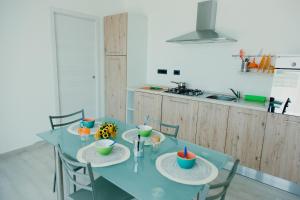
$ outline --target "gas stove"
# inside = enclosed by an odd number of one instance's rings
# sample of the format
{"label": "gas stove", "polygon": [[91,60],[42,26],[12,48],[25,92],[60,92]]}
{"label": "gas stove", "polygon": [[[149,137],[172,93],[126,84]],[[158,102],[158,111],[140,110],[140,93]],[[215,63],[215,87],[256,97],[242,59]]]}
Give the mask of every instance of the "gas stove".
{"label": "gas stove", "polygon": [[203,94],[203,91],[198,89],[188,89],[184,88],[186,89],[172,88],[170,88],[166,91],[164,92],[168,93],[177,94],[189,96],[199,96]]}

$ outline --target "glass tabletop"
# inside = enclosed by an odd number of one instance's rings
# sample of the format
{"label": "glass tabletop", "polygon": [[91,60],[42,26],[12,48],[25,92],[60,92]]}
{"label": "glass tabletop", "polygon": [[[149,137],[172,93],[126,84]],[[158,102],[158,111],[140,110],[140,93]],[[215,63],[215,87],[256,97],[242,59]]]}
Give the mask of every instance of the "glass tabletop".
{"label": "glass tabletop", "polygon": [[[117,142],[126,146],[130,149],[131,153],[130,158],[124,162],[113,166],[98,168],[93,168],[93,172],[102,176],[140,200],[163,200],[186,199],[192,199],[203,189],[203,185],[195,186],[181,184],[170,180],[163,176],[157,171],[155,163],[156,162],[156,158],[163,154],[180,150],[187,146],[190,151],[206,159],[215,165],[219,169],[223,168],[230,159],[231,161],[231,157],[222,153],[209,149],[178,139],[167,137],[160,145],[158,151],[153,151],[151,146],[144,146],[144,157],[136,159],[133,154],[133,144],[130,143],[122,139],[122,133],[127,130],[135,128],[135,125],[126,124],[114,119],[105,117],[107,118],[101,118],[97,121],[113,122],[117,124],[118,128]],[[44,140],[53,145],[60,144],[63,152],[76,159],[76,155],[79,149],[95,141],[92,135],[91,135],[88,142],[83,142],[78,135],[71,134],[67,131],[67,127],[36,134]]]}

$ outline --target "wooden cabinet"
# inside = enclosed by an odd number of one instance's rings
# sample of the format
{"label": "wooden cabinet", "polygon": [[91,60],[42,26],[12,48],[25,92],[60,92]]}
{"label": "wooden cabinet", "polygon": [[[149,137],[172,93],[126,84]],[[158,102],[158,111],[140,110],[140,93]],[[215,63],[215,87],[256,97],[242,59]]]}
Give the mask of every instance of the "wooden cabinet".
{"label": "wooden cabinet", "polygon": [[126,56],[106,56],[105,70],[106,96],[105,94],[106,114],[107,116],[112,117],[118,119],[122,121],[125,121],[126,113]]}
{"label": "wooden cabinet", "polygon": [[132,108],[126,106],[133,104],[131,96],[134,96],[129,92],[127,93],[127,88],[135,88],[144,84],[146,79],[147,33],[147,18],[143,15],[123,13],[106,17],[104,19],[104,26],[105,66],[105,89],[106,93],[105,97],[106,115],[112,117],[116,118],[124,122],[133,123],[133,115]]}
{"label": "wooden cabinet", "polygon": [[229,112],[225,152],[241,160],[241,164],[254,169],[259,169],[261,157],[262,148],[265,130],[266,118],[267,113],[263,111],[259,111],[241,108],[234,107],[230,107]]}
{"label": "wooden cabinet", "polygon": [[156,130],[160,130],[161,112],[162,100],[162,96],[148,93],[139,92],[135,92],[134,102],[135,106],[134,111],[134,123],[137,124],[143,124],[146,116],[150,117],[148,124],[151,126]]}
{"label": "wooden cabinet", "polygon": [[127,55],[127,34],[128,14],[126,13],[121,13],[123,14],[119,14],[110,16],[106,16],[104,19],[104,25],[105,51],[105,55]]}
{"label": "wooden cabinet", "polygon": [[[178,138],[189,141],[195,144],[196,128],[197,118],[198,106],[198,102],[181,98],[172,97],[166,96],[163,97],[162,110],[162,122],[169,124],[175,125],[179,125],[180,126],[179,131]],[[171,131],[167,129],[169,128],[163,128],[162,126],[162,131],[165,132],[169,132]]]}
{"label": "wooden cabinet", "polygon": [[199,102],[198,116],[197,125],[196,144],[222,152],[224,152],[225,148],[227,125],[228,118],[229,106],[227,106],[216,104],[201,102]]}
{"label": "wooden cabinet", "polygon": [[261,170],[267,173],[287,179],[295,182],[299,184],[300,182],[300,117],[277,114],[268,113],[266,130],[265,132],[265,136],[262,155]]}

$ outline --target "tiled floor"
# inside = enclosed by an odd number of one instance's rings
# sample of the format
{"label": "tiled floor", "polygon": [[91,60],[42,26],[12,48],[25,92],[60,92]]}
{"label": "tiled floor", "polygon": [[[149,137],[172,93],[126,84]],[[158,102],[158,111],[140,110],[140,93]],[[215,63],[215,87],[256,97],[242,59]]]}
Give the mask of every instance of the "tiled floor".
{"label": "tiled floor", "polygon": [[[43,143],[39,143],[25,149],[24,151],[17,153],[13,153],[5,154],[0,156],[0,200],[18,200],[20,199],[25,200],[56,200],[56,195],[52,191],[53,167],[53,147]],[[300,197],[288,193],[260,183],[250,179],[240,176],[236,176],[234,179],[232,184],[229,189],[226,200],[300,200]]]}

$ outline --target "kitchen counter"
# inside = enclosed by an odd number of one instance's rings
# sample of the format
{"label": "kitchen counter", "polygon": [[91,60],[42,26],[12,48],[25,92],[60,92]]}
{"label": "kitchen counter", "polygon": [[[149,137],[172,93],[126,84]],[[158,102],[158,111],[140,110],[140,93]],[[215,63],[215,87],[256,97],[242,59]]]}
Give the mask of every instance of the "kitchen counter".
{"label": "kitchen counter", "polygon": [[218,100],[206,98],[208,96],[216,94],[216,93],[204,91],[203,95],[197,96],[187,96],[178,94],[174,94],[163,92],[166,90],[155,90],[139,88],[134,90],[136,91],[155,94],[165,96],[169,96],[174,97],[187,99],[204,102],[218,104],[232,106],[239,107],[256,110],[261,111],[266,111],[267,113],[268,107],[268,103],[263,104],[252,102],[245,101],[242,99],[241,99],[237,101],[230,101]]}

